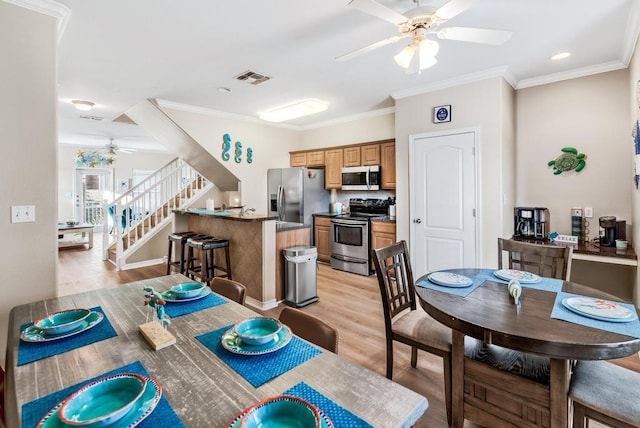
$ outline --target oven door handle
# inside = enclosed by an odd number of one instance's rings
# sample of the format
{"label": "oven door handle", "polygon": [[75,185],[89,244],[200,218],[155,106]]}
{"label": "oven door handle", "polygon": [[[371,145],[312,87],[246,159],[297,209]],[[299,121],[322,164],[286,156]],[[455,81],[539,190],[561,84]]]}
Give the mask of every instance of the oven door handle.
{"label": "oven door handle", "polygon": [[358,220],[344,219],[337,219],[333,218],[329,221],[334,224],[350,226],[365,226],[367,225],[367,221]]}
{"label": "oven door handle", "polygon": [[336,260],[360,264],[366,264],[368,260],[364,260],[359,258],[355,258],[347,256],[335,254],[331,254],[331,258]]}

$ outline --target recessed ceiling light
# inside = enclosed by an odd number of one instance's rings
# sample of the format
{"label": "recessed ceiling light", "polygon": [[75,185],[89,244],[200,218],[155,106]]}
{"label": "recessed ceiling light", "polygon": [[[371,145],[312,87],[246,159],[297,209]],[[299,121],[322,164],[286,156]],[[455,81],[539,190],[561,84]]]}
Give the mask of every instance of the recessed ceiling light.
{"label": "recessed ceiling light", "polygon": [[260,118],[266,121],[275,122],[281,122],[304,116],[309,115],[323,111],[328,108],[328,104],[315,99],[306,99],[299,102],[272,110],[264,113],[258,114]]}
{"label": "recessed ceiling light", "polygon": [[231,92],[231,89],[224,87],[218,87],[217,90],[218,92],[223,93],[227,93]]}
{"label": "recessed ceiling light", "polygon": [[83,111],[87,111],[91,110],[95,103],[91,102],[92,101],[80,100],[72,100],[71,102],[75,107],[77,109]]}
{"label": "recessed ceiling light", "polygon": [[570,56],[572,54],[568,52],[562,52],[564,53],[559,53],[552,56],[551,59],[554,60],[559,60],[564,59]]}

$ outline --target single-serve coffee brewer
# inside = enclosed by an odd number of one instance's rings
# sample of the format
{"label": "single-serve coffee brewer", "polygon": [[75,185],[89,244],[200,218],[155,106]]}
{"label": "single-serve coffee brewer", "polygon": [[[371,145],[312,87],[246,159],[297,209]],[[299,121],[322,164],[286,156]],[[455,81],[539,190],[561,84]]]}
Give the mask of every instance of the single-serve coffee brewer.
{"label": "single-serve coffee brewer", "polygon": [[514,228],[514,238],[542,240],[546,239],[549,228],[549,212],[547,208],[533,207],[515,207]]}
{"label": "single-serve coffee brewer", "polygon": [[602,230],[600,238],[600,245],[607,247],[615,247],[615,240],[617,239],[616,222],[616,216],[603,216],[599,218],[599,225]]}

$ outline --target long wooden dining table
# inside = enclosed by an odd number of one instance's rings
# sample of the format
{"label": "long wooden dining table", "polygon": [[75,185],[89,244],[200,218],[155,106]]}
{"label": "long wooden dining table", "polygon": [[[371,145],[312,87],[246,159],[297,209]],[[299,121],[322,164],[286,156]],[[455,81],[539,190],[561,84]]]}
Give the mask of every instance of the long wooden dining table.
{"label": "long wooden dining table", "polygon": [[[488,343],[550,358],[550,387],[551,399],[550,420],[552,428],[567,428],[568,424],[569,407],[568,396],[571,360],[605,360],[625,357],[640,351],[640,338],[612,332],[551,318],[557,292],[523,287],[521,306],[515,305],[507,290],[507,284],[492,275],[493,270],[483,269],[453,269],[449,271],[475,279],[484,275],[484,281],[468,295],[464,296],[418,285],[428,283],[427,274],[416,280],[416,291],[421,305],[429,315],[452,329],[452,361],[453,427],[462,427],[464,420],[464,368],[465,336],[470,336]],[[558,291],[579,295],[615,300],[620,300],[601,291],[578,284],[557,280],[562,283]]]}
{"label": "long wooden dining table", "polygon": [[[140,363],[148,373],[159,382],[169,407],[186,427],[227,427],[236,416],[253,404],[300,386],[314,390],[327,402],[342,408],[363,422],[378,427],[410,427],[419,419],[428,407],[426,398],[338,355],[318,348],[295,336],[300,346],[313,347],[311,357],[256,387],[199,339],[211,332],[259,315],[245,306],[226,300],[216,306],[172,317],[168,331],[176,337],[176,344],[154,351],[138,331],[138,326],[147,322],[149,308],[144,306],[144,287],[151,286],[157,291],[167,290],[176,284],[192,281],[178,274],[125,284],[118,287],[86,292],[17,306],[11,310],[6,365],[6,416],[8,428],[27,427],[25,419],[38,420],[38,415],[25,415],[33,401],[117,369]],[[96,308],[100,308],[110,323],[116,335],[55,355],[29,362],[19,361],[27,355],[20,338],[21,328],[46,314],[72,308]],[[53,342],[30,343],[30,351],[41,349],[45,352]],[[292,341],[277,353],[293,352]],[[250,369],[252,356],[243,356]],[[257,366],[255,375],[262,375],[261,369]]]}

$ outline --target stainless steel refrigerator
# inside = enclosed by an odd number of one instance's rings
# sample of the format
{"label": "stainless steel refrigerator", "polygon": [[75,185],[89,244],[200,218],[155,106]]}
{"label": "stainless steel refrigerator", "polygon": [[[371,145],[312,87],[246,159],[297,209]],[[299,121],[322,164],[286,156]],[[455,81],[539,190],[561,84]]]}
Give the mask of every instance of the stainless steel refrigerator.
{"label": "stainless steel refrigerator", "polygon": [[329,212],[330,192],[324,188],[324,169],[309,169],[301,167],[296,168],[268,169],[268,209],[269,215],[277,215],[280,221],[301,223],[313,225],[312,213]]}

